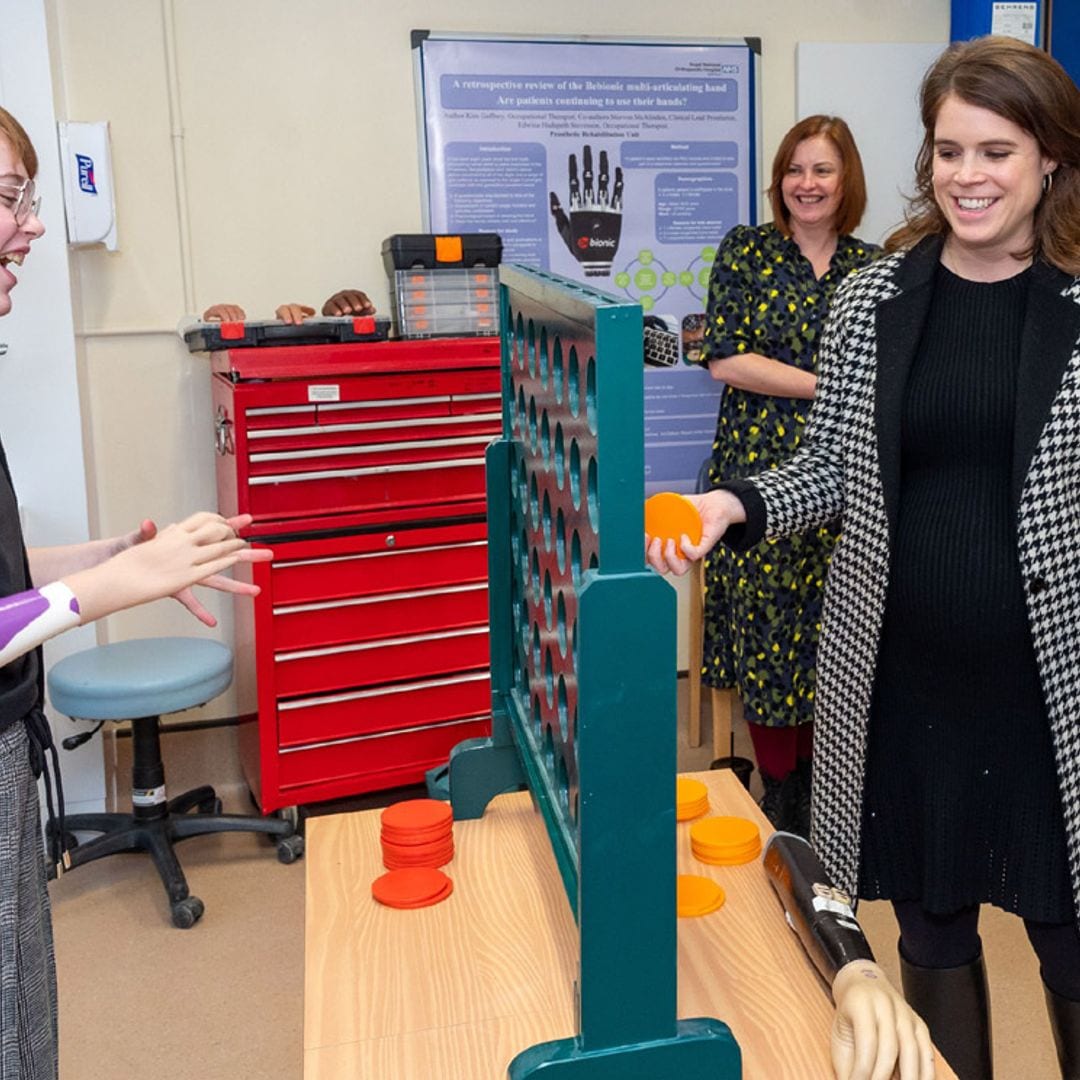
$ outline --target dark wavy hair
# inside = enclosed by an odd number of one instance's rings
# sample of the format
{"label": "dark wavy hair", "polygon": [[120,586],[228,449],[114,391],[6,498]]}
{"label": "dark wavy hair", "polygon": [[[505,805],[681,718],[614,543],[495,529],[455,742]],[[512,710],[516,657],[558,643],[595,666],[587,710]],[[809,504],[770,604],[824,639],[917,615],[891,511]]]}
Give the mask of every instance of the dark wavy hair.
{"label": "dark wavy hair", "polygon": [[1080,274],[1080,91],[1059,63],[1042,50],[1010,37],[986,36],[950,46],[929,69],[920,88],[920,110],[925,134],[915,164],[915,194],[910,198],[904,224],[885,241],[886,251],[907,250],[928,235],[948,233],[949,226],[933,195],[934,132],[938,114],[946,95],[953,94],[966,103],[989,110],[1017,125],[1035,139],[1043,156],[1057,162],[1050,190],[1045,193],[1035,211],[1033,248],[1016,256],[1023,260],[1037,255],[1072,275]]}
{"label": "dark wavy hair", "polygon": [[38,158],[28,134],[19,122],[6,110],[0,107],[0,136],[6,137],[11,145],[17,159],[21,161],[30,177],[36,176],[38,165]]}
{"label": "dark wavy hair", "polygon": [[773,160],[771,181],[766,193],[770,201],[774,222],[785,236],[791,236],[790,213],[783,199],[782,182],[790,166],[798,145],[805,140],[824,134],[834,144],[841,159],[841,199],[836,218],[837,232],[842,235],[852,234],[864,215],[867,200],[865,178],[861,158],[851,132],[846,122],[838,117],[817,114],[802,119],[791,128],[784,137]]}

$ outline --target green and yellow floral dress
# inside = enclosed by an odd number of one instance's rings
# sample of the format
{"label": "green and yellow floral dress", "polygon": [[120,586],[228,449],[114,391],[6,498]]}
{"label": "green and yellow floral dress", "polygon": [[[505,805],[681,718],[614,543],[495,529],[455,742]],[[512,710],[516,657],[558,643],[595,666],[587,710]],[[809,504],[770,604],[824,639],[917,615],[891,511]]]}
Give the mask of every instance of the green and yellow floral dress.
{"label": "green and yellow floral dress", "polygon": [[[826,527],[780,540],[769,540],[742,554],[718,544],[705,561],[706,595],[702,676],[708,686],[738,689],[748,720],[770,726],[792,726],[812,721],[816,660],[824,580],[839,530]],[[722,241],[711,273],[702,363],[740,353],[757,353],[807,371],[816,372],[817,347],[827,312],[838,285],[851,273],[873,261],[880,249],[850,236],[841,236],[828,270],[820,280],[796,243],[771,225],[734,227]],[[727,386],[722,393],[710,475],[712,485],[779,467],[795,453],[813,401],[757,394]]]}

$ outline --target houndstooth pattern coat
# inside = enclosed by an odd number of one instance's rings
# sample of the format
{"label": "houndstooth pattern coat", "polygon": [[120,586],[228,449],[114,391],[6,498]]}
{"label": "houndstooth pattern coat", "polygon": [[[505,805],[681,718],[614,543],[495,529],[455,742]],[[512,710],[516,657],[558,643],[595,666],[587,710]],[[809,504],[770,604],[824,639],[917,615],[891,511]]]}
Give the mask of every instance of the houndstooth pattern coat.
{"label": "houndstooth pattern coat", "polygon": [[[754,478],[752,487],[732,484],[747,504],[748,520],[736,546],[809,528],[842,514],[844,535],[834,554],[827,582],[819,653],[815,730],[812,841],[836,883],[857,896],[867,728],[889,576],[890,549],[899,498],[901,406],[906,379],[926,317],[943,240],[931,236],[909,252],[890,255],[848,279],[837,293],[820,349],[818,390],[801,448],[786,466]],[[1018,375],[1011,488],[1017,519],[1018,552],[1033,640],[1051,729],[1063,805],[1075,902],[1080,916],[1080,280],[1038,261],[1033,269]]]}

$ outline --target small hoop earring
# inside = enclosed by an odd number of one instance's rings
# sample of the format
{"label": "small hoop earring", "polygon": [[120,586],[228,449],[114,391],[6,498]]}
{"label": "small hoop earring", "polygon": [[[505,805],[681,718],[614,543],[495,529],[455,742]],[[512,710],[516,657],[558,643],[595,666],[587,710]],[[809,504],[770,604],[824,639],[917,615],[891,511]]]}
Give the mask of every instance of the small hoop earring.
{"label": "small hoop earring", "polygon": [[1042,190],[1045,196],[1047,194],[1052,190],[1053,182],[1053,171],[1044,174],[1042,181]]}

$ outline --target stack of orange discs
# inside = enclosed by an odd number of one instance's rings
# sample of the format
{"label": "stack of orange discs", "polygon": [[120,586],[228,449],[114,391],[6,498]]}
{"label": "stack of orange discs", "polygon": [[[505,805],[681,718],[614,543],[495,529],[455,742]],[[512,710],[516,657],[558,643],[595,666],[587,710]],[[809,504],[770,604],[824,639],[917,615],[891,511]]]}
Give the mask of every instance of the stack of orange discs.
{"label": "stack of orange discs", "polygon": [[691,825],[690,833],[692,852],[699,861],[714,865],[735,865],[749,862],[760,854],[761,842],[759,828],[752,820],[736,817],[710,817]]}
{"label": "stack of orange discs", "polygon": [[719,909],[724,904],[726,897],[723,889],[712,879],[695,875],[677,875],[677,916],[682,917],[691,917],[709,914]]}
{"label": "stack of orange discs", "polygon": [[447,898],[453,892],[453,883],[445,874],[433,867],[416,868],[392,870],[378,878],[372,883],[372,894],[376,901],[386,906],[402,909],[414,909],[433,905]]}
{"label": "stack of orange discs", "polygon": [[699,781],[687,778],[676,778],[676,817],[678,821],[684,821],[699,817],[707,812],[709,808],[708,794],[706,785]]}
{"label": "stack of orange discs", "polygon": [[702,522],[697,509],[691,501],[682,495],[671,492],[660,492],[648,498],[645,503],[644,516],[645,532],[652,538],[660,538],[665,544],[670,539],[674,540],[680,558],[684,554],[680,546],[682,536],[686,535],[692,544],[698,544],[702,536]]}
{"label": "stack of orange discs", "polygon": [[391,870],[421,867],[438,868],[450,862],[454,854],[452,810],[448,803],[430,799],[405,800],[386,808],[381,814],[381,839],[384,865]]}

